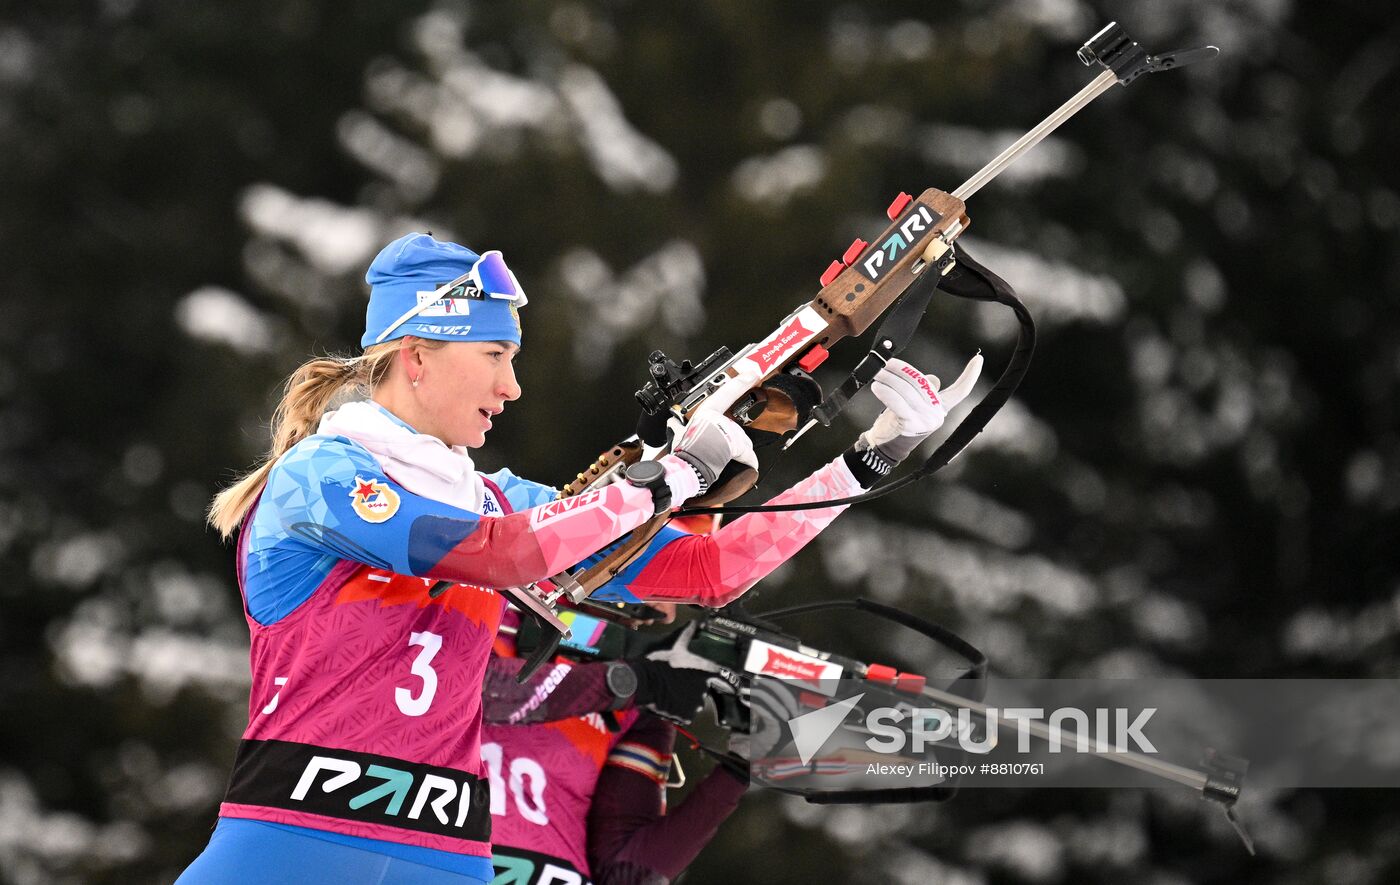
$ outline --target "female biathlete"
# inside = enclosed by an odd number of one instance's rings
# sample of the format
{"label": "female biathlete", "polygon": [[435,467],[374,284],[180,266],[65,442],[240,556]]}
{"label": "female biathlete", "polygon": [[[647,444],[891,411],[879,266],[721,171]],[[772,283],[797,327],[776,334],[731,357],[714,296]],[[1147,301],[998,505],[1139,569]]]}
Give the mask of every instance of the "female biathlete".
{"label": "female biathlete", "polygon": [[[490,880],[490,781],[481,756],[481,684],[505,600],[492,589],[523,585],[562,572],[649,520],[664,497],[657,488],[618,483],[554,507],[552,490],[503,471],[478,473],[467,450],[481,446],[495,416],[520,395],[511,362],[520,348],[523,291],[497,252],[477,253],[416,233],[390,243],[372,262],[363,355],[351,359],[313,359],[292,374],[275,417],[269,460],[214,499],[209,520],[226,538],[238,531],[237,574],[252,640],[249,717],[211,843],[178,880],[183,885],[238,883],[470,883]],[[712,540],[668,535],[654,543],[644,564],[647,596],[715,604],[736,596],[807,542],[840,512],[761,514],[763,530],[782,550],[744,584],[719,579],[732,569]],[[717,411],[696,415],[660,463],[672,507],[696,496],[733,460],[756,463],[744,431]],[[840,457],[782,496],[785,501],[819,501],[848,495],[861,485]],[[323,414],[334,398],[356,387],[371,397]],[[634,596],[635,567],[611,589],[622,598]],[[426,590],[443,579],[457,585],[434,600]]]}

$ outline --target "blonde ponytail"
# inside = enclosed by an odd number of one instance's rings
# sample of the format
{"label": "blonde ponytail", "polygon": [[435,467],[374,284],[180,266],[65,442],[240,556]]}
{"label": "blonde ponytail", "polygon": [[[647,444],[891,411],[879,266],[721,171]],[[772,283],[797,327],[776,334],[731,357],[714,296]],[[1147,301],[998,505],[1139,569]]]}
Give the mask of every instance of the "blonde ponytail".
{"label": "blonde ponytail", "polygon": [[[394,356],[409,339],[401,338],[383,344],[371,346],[362,355],[348,358],[334,357],[313,358],[296,369],[286,381],[283,395],[272,418],[272,443],[267,457],[256,467],[214,497],[207,514],[208,523],[226,540],[231,537],[262,490],[277,459],[296,444],[314,433],[327,407],[348,388],[368,397],[388,373]],[[413,344],[434,349],[447,342],[414,338]]]}

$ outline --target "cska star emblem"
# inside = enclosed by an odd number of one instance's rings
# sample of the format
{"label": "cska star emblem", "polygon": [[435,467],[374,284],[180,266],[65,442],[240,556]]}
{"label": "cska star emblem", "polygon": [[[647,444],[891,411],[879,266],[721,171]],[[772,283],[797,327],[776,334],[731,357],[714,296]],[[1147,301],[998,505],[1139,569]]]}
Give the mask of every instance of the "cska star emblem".
{"label": "cska star emblem", "polygon": [[400,497],[384,481],[373,479],[365,480],[356,475],[354,487],[350,494],[353,510],[362,519],[371,523],[381,523],[386,521],[396,513],[400,505]]}

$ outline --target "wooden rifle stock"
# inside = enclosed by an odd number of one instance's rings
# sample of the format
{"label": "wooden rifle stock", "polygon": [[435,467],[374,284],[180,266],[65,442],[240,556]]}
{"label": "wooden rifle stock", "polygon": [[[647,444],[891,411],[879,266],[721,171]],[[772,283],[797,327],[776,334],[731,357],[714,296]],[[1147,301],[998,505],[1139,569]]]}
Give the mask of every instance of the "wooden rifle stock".
{"label": "wooden rifle stock", "polygon": [[[842,257],[839,273],[834,261],[815,299],[786,317],[772,334],[742,350],[710,379],[703,380],[674,410],[687,420],[726,383],[746,373],[758,381],[726,413],[745,427],[780,435],[794,431],[807,419],[812,403],[805,410],[795,399],[791,387],[774,382],[775,376],[796,369],[804,375],[826,358],[827,348],[844,338],[862,335],[929,268],[944,274],[951,266],[949,245],[969,224],[963,200],[931,187],[914,199],[902,194],[890,207],[891,224],[872,242],[856,241]],[[573,577],[586,595],[613,579],[642,552],[667,521],[664,514],[639,527],[596,564]],[[605,452],[561,491],[561,497],[569,497],[612,479],[615,473],[642,458],[642,444],[628,440]],[[758,472],[745,468],[726,471],[706,494],[688,503],[698,506],[713,506],[732,501],[754,487]]]}

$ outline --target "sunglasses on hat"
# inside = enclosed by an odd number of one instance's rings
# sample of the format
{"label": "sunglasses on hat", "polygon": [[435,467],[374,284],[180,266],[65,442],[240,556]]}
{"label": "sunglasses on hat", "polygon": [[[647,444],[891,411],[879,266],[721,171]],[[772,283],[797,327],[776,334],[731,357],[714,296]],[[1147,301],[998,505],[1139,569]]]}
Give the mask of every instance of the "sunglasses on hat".
{"label": "sunglasses on hat", "polygon": [[395,320],[376,337],[375,344],[380,343],[397,328],[432,305],[448,298],[491,298],[509,301],[516,308],[526,305],[528,300],[516,277],[506,264],[500,250],[489,250],[481,255],[468,271],[454,280],[439,287]]}

